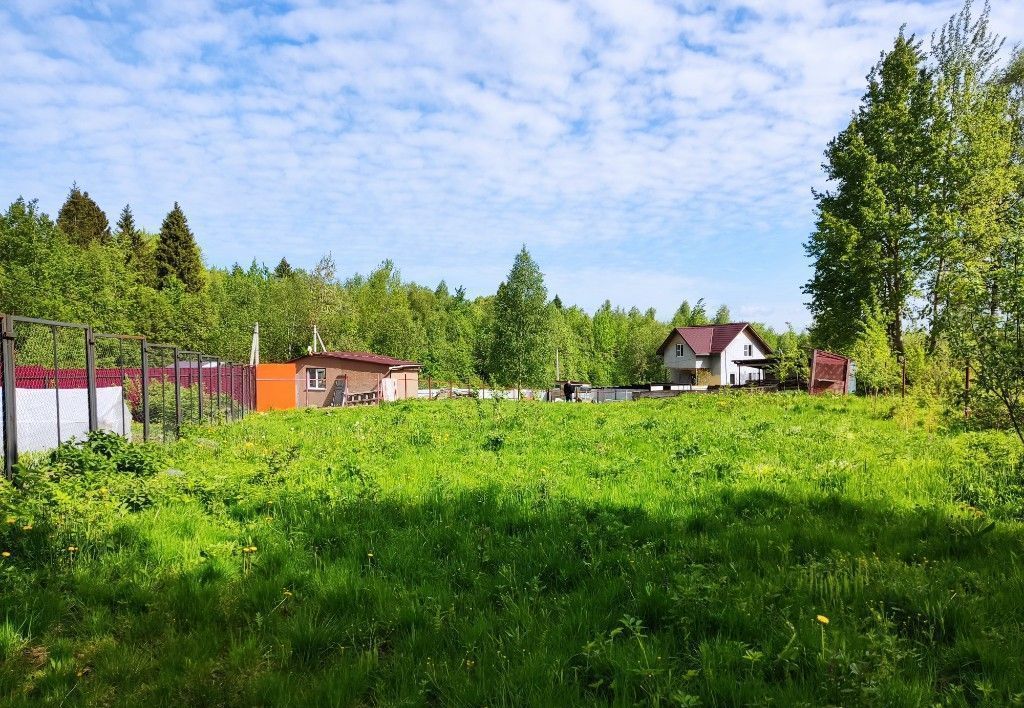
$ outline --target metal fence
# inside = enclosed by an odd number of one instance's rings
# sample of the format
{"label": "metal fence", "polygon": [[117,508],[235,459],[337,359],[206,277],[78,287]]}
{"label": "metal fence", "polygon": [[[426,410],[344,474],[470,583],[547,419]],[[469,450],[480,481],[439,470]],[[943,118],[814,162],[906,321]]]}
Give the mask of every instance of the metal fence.
{"label": "metal fence", "polygon": [[20,452],[47,450],[71,439],[82,439],[91,431],[105,429],[131,439],[166,441],[176,439],[185,423],[211,423],[239,420],[255,408],[255,368],[169,345],[150,343],[144,337],[96,332],[88,325],[0,314],[0,433],[4,455],[4,475],[10,479]]}

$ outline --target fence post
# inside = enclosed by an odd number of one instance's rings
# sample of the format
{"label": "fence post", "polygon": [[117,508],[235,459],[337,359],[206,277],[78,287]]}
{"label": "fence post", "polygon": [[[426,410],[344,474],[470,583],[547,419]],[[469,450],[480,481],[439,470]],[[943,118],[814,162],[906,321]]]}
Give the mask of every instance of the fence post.
{"label": "fence post", "polygon": [[141,342],[141,393],[143,428],[143,441],[148,443],[149,439],[150,416],[149,409],[149,380],[148,351],[147,342],[144,337]]}
{"label": "fence post", "polygon": [[217,376],[216,399],[216,404],[217,416],[221,416],[222,412],[221,393],[222,389],[223,379],[221,368],[221,362],[220,358],[217,358]]}
{"label": "fence post", "polygon": [[98,430],[97,395],[95,357],[95,338],[91,327],[86,327],[85,332],[86,358],[86,372],[88,396],[88,425],[90,432]]}
{"label": "fence post", "polygon": [[0,321],[0,362],[2,362],[2,415],[4,458],[4,476],[10,481],[13,477],[13,469],[18,457],[17,443],[15,377],[15,353],[14,322],[8,317],[2,317]]}
{"label": "fence post", "polygon": [[180,431],[182,423],[181,390],[181,375],[179,355],[179,348],[173,347],[174,367],[174,389],[175,411],[175,434],[176,438],[180,436]]}
{"label": "fence post", "polygon": [[197,423],[203,423],[203,399],[204,395],[202,361],[203,357],[202,354],[197,354],[197,363],[198,367],[197,371],[198,381],[198,402]]}
{"label": "fence post", "polygon": [[229,419],[233,422],[235,419],[235,404],[234,395],[235,391],[234,380],[234,363],[228,363],[228,395]]}

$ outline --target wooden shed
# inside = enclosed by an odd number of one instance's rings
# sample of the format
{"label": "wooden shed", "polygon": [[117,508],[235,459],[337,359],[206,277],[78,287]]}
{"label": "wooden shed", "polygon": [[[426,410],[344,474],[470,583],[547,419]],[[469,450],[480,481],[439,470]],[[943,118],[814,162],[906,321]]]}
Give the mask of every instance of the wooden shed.
{"label": "wooden shed", "polygon": [[366,352],[319,352],[300,357],[291,362],[295,367],[296,407],[317,407],[342,405],[354,396],[363,402],[373,402],[377,400],[398,400],[416,397],[418,392],[418,378],[421,367],[418,363]]}

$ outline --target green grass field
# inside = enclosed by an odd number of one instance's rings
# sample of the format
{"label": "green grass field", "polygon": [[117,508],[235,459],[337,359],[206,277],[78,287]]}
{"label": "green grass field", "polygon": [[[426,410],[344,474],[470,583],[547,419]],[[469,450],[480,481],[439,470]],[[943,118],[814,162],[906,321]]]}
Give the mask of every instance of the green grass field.
{"label": "green grass field", "polygon": [[6,519],[0,537],[9,555],[0,562],[0,696],[5,704],[128,705],[781,705],[1002,705],[1024,702],[1024,481],[1018,448],[1008,434],[945,431],[934,417],[891,400],[723,395],[597,406],[463,401],[261,415],[227,427],[195,429],[163,453],[91,449],[23,470],[25,491],[0,493]]}

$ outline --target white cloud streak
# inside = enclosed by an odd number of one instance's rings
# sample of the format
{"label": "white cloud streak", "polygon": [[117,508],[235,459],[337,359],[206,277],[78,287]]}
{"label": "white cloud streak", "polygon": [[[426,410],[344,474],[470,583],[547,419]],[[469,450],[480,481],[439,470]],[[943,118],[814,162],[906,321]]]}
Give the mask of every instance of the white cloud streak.
{"label": "white cloud streak", "polygon": [[[607,297],[626,306],[655,307],[666,318],[683,298],[729,303],[735,313],[775,323],[808,321],[799,287],[810,273],[800,246],[813,225],[811,187],[819,184],[822,149],[857,104],[868,69],[902,24],[926,34],[957,9],[953,2],[762,0],[665,4],[648,0],[475,2],[277,3],[275,12],[201,0],[136,3],[119,0],[90,3],[17,0],[0,7],[0,96],[0,198],[39,197],[45,209],[55,212],[74,179],[113,215],[129,201],[141,222],[154,229],[173,201],[181,201],[211,263],[288,258],[305,266],[330,249],[344,271],[366,270],[385,258],[393,258],[406,276],[431,284],[443,278],[477,293],[491,292],[524,241],[548,273],[550,290],[592,309]],[[994,25],[1005,34],[1024,28],[1024,3],[995,0]]]}

